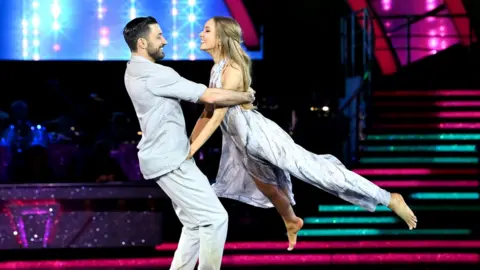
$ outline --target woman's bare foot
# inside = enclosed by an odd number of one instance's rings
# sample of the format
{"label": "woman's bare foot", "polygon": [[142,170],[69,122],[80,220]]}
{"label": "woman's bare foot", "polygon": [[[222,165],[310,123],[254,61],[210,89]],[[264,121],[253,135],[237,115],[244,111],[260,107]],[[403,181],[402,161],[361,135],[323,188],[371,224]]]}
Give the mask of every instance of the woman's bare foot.
{"label": "woman's bare foot", "polygon": [[289,251],[293,250],[296,244],[297,240],[297,235],[298,231],[302,228],[304,223],[302,219],[297,217],[295,221],[291,222],[285,222],[285,223],[287,230],[287,234],[289,242],[289,246],[287,250]]}
{"label": "woman's bare foot", "polygon": [[401,195],[397,193],[392,193],[391,195],[391,199],[390,203],[388,207],[394,212],[402,219],[406,222],[410,230],[413,230],[417,225],[417,219],[413,212],[408,206]]}

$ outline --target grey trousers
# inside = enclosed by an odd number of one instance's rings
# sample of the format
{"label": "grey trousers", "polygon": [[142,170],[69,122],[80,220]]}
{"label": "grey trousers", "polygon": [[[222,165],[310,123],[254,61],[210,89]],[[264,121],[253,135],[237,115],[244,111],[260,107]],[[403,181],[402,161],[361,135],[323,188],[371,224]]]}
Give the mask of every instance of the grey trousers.
{"label": "grey trousers", "polygon": [[175,211],[179,219],[183,226],[178,246],[170,270],[193,270],[199,259],[199,270],[219,270],[221,265],[222,257],[228,229],[228,215],[226,211],[213,190],[207,178],[199,169],[192,158],[183,162],[179,168],[167,174],[154,179],[171,200]]}

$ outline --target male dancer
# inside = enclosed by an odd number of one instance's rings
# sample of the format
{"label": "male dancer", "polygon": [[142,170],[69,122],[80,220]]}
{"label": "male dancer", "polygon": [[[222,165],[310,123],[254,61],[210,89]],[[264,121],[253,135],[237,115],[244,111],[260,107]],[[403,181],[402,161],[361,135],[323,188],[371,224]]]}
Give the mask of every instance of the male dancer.
{"label": "male dancer", "polygon": [[194,269],[198,258],[200,270],[216,270],[220,269],[228,225],[228,215],[211,187],[207,178],[197,167],[193,159],[187,159],[190,148],[189,140],[186,134],[185,122],[179,101],[182,100],[227,106],[236,105],[253,102],[254,92],[241,92],[208,88],[203,85],[194,83],[183,78],[171,68],[154,63],[164,57],[163,48],[167,42],[157,21],[152,17],[139,17],[131,21],[125,26],[123,34],[132,54],[125,73],[125,85],[136,111],[141,126],[142,138],[138,145],[140,166],[144,178],[154,180],[171,199],[177,215],[183,226],[179,243],[170,269]]}

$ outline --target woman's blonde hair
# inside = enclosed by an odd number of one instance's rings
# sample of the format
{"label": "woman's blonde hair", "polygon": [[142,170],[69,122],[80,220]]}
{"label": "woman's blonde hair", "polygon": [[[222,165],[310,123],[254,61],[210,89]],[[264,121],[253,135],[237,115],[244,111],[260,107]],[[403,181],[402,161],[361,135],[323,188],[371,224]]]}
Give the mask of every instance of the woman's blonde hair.
{"label": "woman's blonde hair", "polygon": [[221,53],[230,61],[239,66],[242,72],[243,76],[243,90],[246,91],[248,90],[251,84],[251,59],[243,49],[241,46],[242,40],[242,31],[240,26],[237,21],[231,18],[227,17],[216,16],[212,18],[215,25],[216,33],[221,45]]}

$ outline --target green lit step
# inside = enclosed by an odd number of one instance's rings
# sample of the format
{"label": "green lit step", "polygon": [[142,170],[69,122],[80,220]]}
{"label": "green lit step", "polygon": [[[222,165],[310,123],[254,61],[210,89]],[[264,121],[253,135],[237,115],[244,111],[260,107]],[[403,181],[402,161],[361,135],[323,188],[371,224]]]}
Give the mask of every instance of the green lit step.
{"label": "green lit step", "polygon": [[384,229],[362,228],[358,228],[356,229],[303,229],[298,232],[298,236],[308,237],[329,236],[367,236],[390,235],[467,235],[471,234],[471,230],[467,229],[417,229],[413,230],[403,229]]}
{"label": "green lit step", "polygon": [[396,146],[362,146],[362,151],[371,152],[417,152],[421,151],[426,152],[476,152],[476,145],[398,145]]}
{"label": "green lit step", "polygon": [[399,140],[457,140],[480,140],[480,134],[456,133],[441,133],[439,134],[384,134],[368,135],[366,140],[380,140],[384,141]]}
{"label": "green lit step", "polygon": [[[473,211],[480,211],[480,205],[411,205],[410,208],[414,211]],[[366,210],[358,206],[354,205],[318,205],[318,212],[369,212]],[[389,208],[385,206],[380,205],[376,208],[375,212],[392,212]]]}
{"label": "green lit step", "polygon": [[304,223],[307,224],[391,224],[396,223],[400,221],[398,218],[394,217],[308,217],[304,219]]}
{"label": "green lit step", "polygon": [[401,164],[410,163],[424,164],[429,163],[455,164],[474,164],[478,163],[478,158],[474,157],[377,157],[363,157],[358,161],[362,164],[373,164],[384,163],[382,164],[391,163],[397,163]]}

